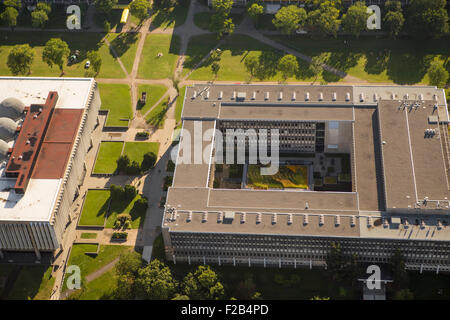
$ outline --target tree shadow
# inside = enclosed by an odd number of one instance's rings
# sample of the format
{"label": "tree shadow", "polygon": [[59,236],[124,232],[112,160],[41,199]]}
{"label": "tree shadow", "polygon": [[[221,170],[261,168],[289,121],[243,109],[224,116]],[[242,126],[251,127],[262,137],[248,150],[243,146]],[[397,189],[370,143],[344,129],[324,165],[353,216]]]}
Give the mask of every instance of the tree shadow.
{"label": "tree shadow", "polygon": [[111,43],[111,45],[114,49],[119,57],[120,57],[127,52],[132,45],[138,40],[138,33],[130,32],[126,32],[128,33],[122,33],[117,36]]}
{"label": "tree shadow", "polygon": [[423,78],[426,73],[429,66],[433,58],[433,55],[426,55],[422,53],[412,52],[404,52],[402,53],[391,53],[388,60],[387,65],[387,74],[395,83],[400,84],[414,84],[420,82]]}
{"label": "tree shadow", "polygon": [[381,74],[387,68],[390,56],[390,50],[386,49],[377,52],[371,51],[365,54],[366,56],[366,62],[364,68],[365,72],[369,74]]}

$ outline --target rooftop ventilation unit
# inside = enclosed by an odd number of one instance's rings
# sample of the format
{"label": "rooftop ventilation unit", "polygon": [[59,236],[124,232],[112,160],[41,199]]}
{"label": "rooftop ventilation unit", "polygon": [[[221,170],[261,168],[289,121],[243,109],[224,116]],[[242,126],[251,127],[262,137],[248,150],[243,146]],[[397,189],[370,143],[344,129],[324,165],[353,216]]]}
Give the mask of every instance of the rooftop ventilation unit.
{"label": "rooftop ventilation unit", "polygon": [[324,215],[320,215],[319,218],[319,224],[320,226],[324,225]]}
{"label": "rooftop ventilation unit", "polygon": [[263,99],[268,100],[269,100],[269,92],[266,92],[265,94],[265,98]]}
{"label": "rooftop ventilation unit", "polygon": [[253,91],[252,98],[250,99],[255,100],[256,98],[256,91]]}
{"label": "rooftop ventilation unit", "polygon": [[420,228],[423,229],[426,227],[425,221],[422,219],[420,223]]}
{"label": "rooftop ventilation unit", "polygon": [[356,217],[352,215],[350,219],[350,223],[351,227],[355,227],[356,223]]}
{"label": "rooftop ventilation unit", "polygon": [[419,95],[419,100],[423,101],[424,99],[422,98],[424,98],[422,93],[420,94]]}
{"label": "rooftop ventilation unit", "polygon": [[309,92],[306,92],[305,95],[305,100],[308,101],[310,100],[310,97]]}
{"label": "rooftop ventilation unit", "polygon": [[346,94],[346,98],[345,99],[346,101],[350,101],[350,94],[348,91]]}
{"label": "rooftop ventilation unit", "polygon": [[367,225],[370,229],[373,225],[373,221],[372,217],[368,217],[367,220]]}
{"label": "rooftop ventilation unit", "polygon": [[391,99],[394,100],[396,99],[396,94],[394,93],[391,94]]}
{"label": "rooftop ventilation unit", "polygon": [[404,228],[407,229],[409,228],[409,223],[407,219],[404,219],[403,222]]}
{"label": "rooftop ventilation unit", "polygon": [[373,97],[373,101],[376,102],[378,101],[378,97],[377,93],[374,93]]}
{"label": "rooftop ventilation unit", "polygon": [[336,215],[335,218],[335,226],[339,226],[341,222],[340,220],[340,216],[338,215]]}
{"label": "rooftop ventilation unit", "polygon": [[282,100],[283,98],[283,92],[279,92],[278,99],[278,100]]}
{"label": "rooftop ventilation unit", "polygon": [[224,219],[229,220],[233,220],[234,218],[235,213],[231,211],[226,211],[224,215]]}
{"label": "rooftop ventilation unit", "polygon": [[295,90],[292,94],[292,101],[295,101],[296,99],[296,94]]}
{"label": "rooftop ventilation unit", "polygon": [[321,91],[319,94],[319,101],[323,101],[323,94]]}
{"label": "rooftop ventilation unit", "polygon": [[207,222],[208,214],[208,213],[206,210],[204,213],[203,211],[202,220],[203,223]]}
{"label": "rooftop ventilation unit", "polygon": [[236,97],[236,101],[244,101],[246,98],[246,92],[238,92]]}
{"label": "rooftop ventilation unit", "polygon": [[303,224],[306,225],[309,223],[309,218],[307,214],[306,213],[303,217]]}
{"label": "rooftop ventilation unit", "polygon": [[291,225],[293,222],[293,215],[292,214],[288,214],[288,220],[287,221],[288,225]]}
{"label": "rooftop ventilation unit", "polygon": [[362,92],[360,95],[360,102],[364,102],[365,98],[364,100],[364,95]]}
{"label": "rooftop ventilation unit", "polygon": [[236,99],[236,91],[233,91],[231,99],[234,100]]}
{"label": "rooftop ventilation unit", "polygon": [[218,214],[217,221],[218,223],[222,223],[223,221],[223,212],[219,212]]}
{"label": "rooftop ventilation unit", "polygon": [[383,227],[385,228],[389,227],[389,222],[387,218],[383,218]]}
{"label": "rooftop ventilation unit", "polygon": [[192,99],[195,99],[197,96],[197,92],[195,89],[193,92]]}
{"label": "rooftop ventilation unit", "polygon": [[436,101],[438,101],[438,97],[435,93],[433,96],[433,100]]}
{"label": "rooftop ventilation unit", "polygon": [[205,99],[209,99],[210,94],[209,90],[207,91],[206,92]]}
{"label": "rooftop ventilation unit", "polygon": [[189,211],[187,217],[186,221],[189,222],[193,221],[192,220],[192,211]]}
{"label": "rooftop ventilation unit", "polygon": [[261,213],[257,213],[256,218],[256,223],[259,224],[262,222],[262,215]]}
{"label": "rooftop ventilation unit", "polygon": [[223,91],[220,91],[218,99],[221,100],[223,99]]}
{"label": "rooftop ventilation unit", "polygon": [[441,230],[443,226],[441,221],[439,219],[437,222],[437,229],[440,230]]}
{"label": "rooftop ventilation unit", "polygon": [[246,213],[241,213],[240,223],[242,224],[246,222]]}
{"label": "rooftop ventilation unit", "polygon": [[337,99],[337,94],[338,93],[334,92],[332,94],[332,101],[336,101]]}
{"label": "rooftop ventilation unit", "polygon": [[404,99],[407,100],[409,99],[409,95],[407,92],[404,96]]}
{"label": "rooftop ventilation unit", "polygon": [[277,215],[278,214],[274,213],[272,215],[272,224],[276,224],[277,222]]}

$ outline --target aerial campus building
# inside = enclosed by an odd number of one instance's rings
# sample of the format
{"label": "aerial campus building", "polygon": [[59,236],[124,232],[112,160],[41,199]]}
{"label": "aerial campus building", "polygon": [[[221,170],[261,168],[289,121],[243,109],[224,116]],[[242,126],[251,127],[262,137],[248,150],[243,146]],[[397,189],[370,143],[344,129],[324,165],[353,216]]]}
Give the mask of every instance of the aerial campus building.
{"label": "aerial campus building", "polygon": [[63,234],[70,219],[70,207],[78,191],[86,170],[84,162],[86,153],[91,146],[91,132],[98,122],[97,118],[100,100],[96,82],[92,79],[84,78],[30,78],[0,77],[0,260],[10,261],[24,253],[38,261],[44,256],[50,259],[54,251],[60,247]]}
{"label": "aerial campus building", "polygon": [[[327,86],[277,85],[243,85],[195,85],[187,88],[182,113],[183,124],[172,186],[168,190],[162,229],[167,258],[175,262],[281,267],[324,266],[332,242],[339,243],[345,255],[356,254],[362,263],[386,263],[397,249],[402,251],[408,270],[450,271],[449,145],[448,126],[449,118],[444,90],[422,86]],[[248,148],[257,143],[258,135],[228,136],[225,129],[254,129],[257,133],[264,129],[279,129],[279,172],[271,176],[262,176],[258,172],[264,165],[248,163],[215,163],[217,150],[231,141],[236,149],[243,141]],[[195,160],[195,148],[202,150],[204,161]],[[185,161],[186,153],[190,147],[190,161]],[[218,139],[221,131],[226,137]]]}

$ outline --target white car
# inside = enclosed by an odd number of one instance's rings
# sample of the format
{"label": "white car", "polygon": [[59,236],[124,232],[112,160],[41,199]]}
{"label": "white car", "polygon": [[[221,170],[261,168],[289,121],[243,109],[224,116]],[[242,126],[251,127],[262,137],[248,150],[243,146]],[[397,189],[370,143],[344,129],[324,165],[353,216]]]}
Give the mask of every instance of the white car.
{"label": "white car", "polygon": [[90,61],[88,60],[85,64],[85,68],[88,69],[90,66]]}

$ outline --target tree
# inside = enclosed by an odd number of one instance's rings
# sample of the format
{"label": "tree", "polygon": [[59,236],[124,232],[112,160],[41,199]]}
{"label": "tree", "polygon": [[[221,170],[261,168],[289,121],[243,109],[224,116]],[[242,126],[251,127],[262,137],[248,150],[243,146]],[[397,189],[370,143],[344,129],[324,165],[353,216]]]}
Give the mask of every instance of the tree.
{"label": "tree", "polygon": [[22,7],[21,6],[22,1],[20,0],[4,0],[3,2],[5,6],[5,7],[9,7],[14,8],[18,10]]}
{"label": "tree", "polygon": [[13,47],[9,53],[7,60],[7,65],[13,75],[17,75],[19,74],[26,75],[30,73],[31,67],[34,57],[35,53],[34,49],[27,44],[17,45]]}
{"label": "tree", "polygon": [[48,20],[48,16],[46,12],[41,10],[36,10],[31,13],[32,25],[35,28],[39,28],[44,29],[45,25],[46,24]]}
{"label": "tree", "polygon": [[132,161],[126,169],[125,172],[128,175],[138,175],[140,172],[140,164],[136,161]]}
{"label": "tree", "polygon": [[18,10],[13,7],[7,7],[1,15],[1,20],[2,20],[11,28],[12,32],[17,24]]}
{"label": "tree", "polygon": [[408,29],[411,34],[416,34],[420,36],[431,37],[438,37],[448,32],[448,15],[446,9],[446,0],[411,0],[407,13],[407,19]]}
{"label": "tree", "polygon": [[118,4],[118,0],[95,0],[94,4],[97,11],[102,14],[109,14],[114,7],[115,6]]}
{"label": "tree", "polygon": [[384,22],[384,26],[386,30],[390,36],[395,38],[399,34],[403,27],[405,20],[401,11],[389,11],[385,16],[383,22]]}
{"label": "tree", "polygon": [[260,15],[264,12],[264,7],[261,5],[257,3],[253,3],[247,10],[247,13],[248,15],[254,22],[256,24]]}
{"label": "tree", "polygon": [[133,16],[137,17],[140,21],[140,25],[148,16],[148,11],[150,7],[150,3],[146,0],[133,0],[130,5],[130,12]]}
{"label": "tree", "polygon": [[39,11],[44,11],[48,16],[51,13],[52,9],[51,4],[50,4],[43,2],[38,2],[36,6],[36,10]]}
{"label": "tree", "polygon": [[181,295],[177,293],[174,298],[171,299],[174,300],[189,300],[189,297],[185,295]]}
{"label": "tree", "polygon": [[405,264],[404,261],[403,256],[400,250],[396,250],[390,259],[389,264],[392,275],[394,279],[394,286],[398,289],[403,289],[407,287],[409,282],[409,278],[405,268]]}
{"label": "tree", "polygon": [[344,258],[342,254],[341,248],[339,243],[332,242],[330,245],[330,250],[328,254],[326,259],[327,271],[330,275],[333,281],[338,281],[342,279],[342,271],[344,263]]}
{"label": "tree", "polygon": [[325,62],[326,58],[326,54],[320,54],[319,56],[315,56],[311,59],[311,63],[310,64],[309,69],[311,72],[315,77],[313,83],[317,80],[318,76],[320,75],[323,70],[323,66]]}
{"label": "tree", "polygon": [[360,1],[351,6],[347,11],[347,13],[343,15],[342,22],[342,26],[345,31],[354,35],[357,39],[361,32],[365,30],[367,25],[367,20],[370,15],[367,12],[367,8],[364,2]]}
{"label": "tree", "polygon": [[135,187],[133,185],[127,184],[126,184],[124,188],[125,199],[128,201],[129,201],[133,200],[136,196],[137,195],[137,191]]}
{"label": "tree", "polygon": [[225,34],[231,34],[234,30],[234,24],[229,16],[232,6],[234,2],[233,0],[213,0],[212,3],[213,10],[215,11],[214,15],[211,17],[211,21],[208,29],[212,32],[217,33],[219,39]]}
{"label": "tree", "polygon": [[288,80],[286,79],[293,76],[298,72],[299,66],[297,59],[295,56],[289,54],[284,56],[279,60],[278,66],[278,70],[281,72],[283,80],[284,81]]}
{"label": "tree", "polygon": [[90,62],[92,67],[96,74],[98,74],[100,71],[102,63],[102,59],[101,56],[98,51],[89,51],[87,54],[87,58]]}
{"label": "tree", "polygon": [[216,80],[217,76],[217,75],[220,69],[220,64],[217,62],[213,62],[211,65],[211,70],[215,77]]}
{"label": "tree", "polygon": [[63,73],[63,65],[67,58],[70,53],[70,50],[67,43],[62,40],[58,38],[53,38],[46,42],[43,52],[42,57],[43,61],[47,63],[51,67],[56,64],[60,69]]}
{"label": "tree", "polygon": [[430,66],[427,73],[429,78],[429,84],[434,86],[441,87],[441,88],[445,86],[449,77],[449,73],[448,72],[443,66],[441,63],[437,61],[433,61]]}
{"label": "tree", "polygon": [[258,70],[259,66],[259,59],[255,56],[247,56],[244,61],[244,64],[247,71],[250,75],[250,79],[249,82],[251,81],[256,74]]}
{"label": "tree", "polygon": [[116,299],[135,299],[135,291],[134,289],[136,276],[137,278],[138,271],[142,264],[142,261],[139,255],[134,252],[130,251],[120,255],[119,260],[115,266],[116,273],[117,277],[117,285],[115,290],[114,295]]}
{"label": "tree", "polygon": [[144,155],[144,156],[141,166],[142,171],[145,171],[150,169],[154,167],[155,163],[156,163],[157,157],[153,152],[149,152],[145,154]]}
{"label": "tree", "polygon": [[319,8],[315,10],[309,12],[308,17],[308,26],[311,31],[316,34],[322,35],[331,35],[335,37],[337,36],[337,32],[339,28],[341,22],[338,18],[340,13],[339,9],[335,7],[335,5],[329,1],[325,1],[320,4]]}
{"label": "tree", "polygon": [[125,196],[125,193],[123,187],[117,185],[111,184],[110,186],[110,190],[111,200],[114,201],[120,201],[124,200]]}
{"label": "tree", "polygon": [[384,8],[386,12],[393,11],[397,12],[401,12],[402,11],[401,2],[397,0],[389,0],[385,2]]}
{"label": "tree", "polygon": [[122,155],[116,160],[117,166],[117,170],[120,174],[120,172],[125,172],[130,163],[130,160],[128,156],[126,155]]}
{"label": "tree", "polygon": [[299,28],[304,26],[307,18],[307,15],[305,9],[297,7],[296,5],[290,5],[281,8],[275,15],[275,18],[271,21],[277,29],[281,30],[282,33],[290,35]]}
{"label": "tree", "polygon": [[163,263],[156,259],[153,259],[146,267],[139,269],[136,281],[136,288],[138,296],[145,299],[156,299],[167,300],[173,297],[176,291],[178,285],[171,273],[170,269]]}
{"label": "tree", "polygon": [[217,274],[208,266],[199,266],[194,273],[191,272],[187,274],[183,281],[183,290],[185,294],[191,299],[218,299],[224,296],[224,290],[223,286],[219,281]]}
{"label": "tree", "polygon": [[140,197],[134,204],[133,208],[134,208],[138,211],[142,211],[142,212],[147,210],[148,206],[148,199],[143,196]]}

